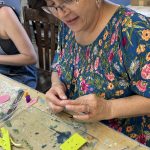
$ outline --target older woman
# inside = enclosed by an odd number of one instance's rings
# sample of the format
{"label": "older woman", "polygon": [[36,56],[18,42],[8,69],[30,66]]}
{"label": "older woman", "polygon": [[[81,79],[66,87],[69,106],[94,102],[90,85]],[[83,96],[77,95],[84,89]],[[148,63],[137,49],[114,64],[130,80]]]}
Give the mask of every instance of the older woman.
{"label": "older woman", "polygon": [[60,27],[59,36],[59,42],[58,47],[53,64],[52,85],[51,89],[46,93],[47,100],[50,107],[55,113],[60,112],[65,109],[75,112],[73,116],[75,119],[87,122],[91,122],[101,120],[106,124],[113,128],[150,147],[150,117],[148,116],[150,113],[150,37],[150,24],[148,18],[125,7],[116,5],[107,1],[99,0],[47,0],[47,6],[42,8],[47,12],[51,13],[61,20],[63,22]]}
{"label": "older woman", "polygon": [[5,75],[17,81],[25,84],[35,89],[37,80],[36,70],[35,66],[32,64],[35,64],[37,60],[37,57],[34,49],[30,40],[20,22],[17,16],[18,15],[15,10],[14,10],[10,7],[4,5],[0,5],[0,73]]}

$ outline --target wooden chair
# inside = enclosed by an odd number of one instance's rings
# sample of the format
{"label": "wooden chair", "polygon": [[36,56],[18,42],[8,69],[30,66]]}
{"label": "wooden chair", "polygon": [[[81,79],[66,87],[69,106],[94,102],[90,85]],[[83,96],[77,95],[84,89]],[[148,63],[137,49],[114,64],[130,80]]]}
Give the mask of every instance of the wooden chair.
{"label": "wooden chair", "polygon": [[25,6],[23,9],[24,25],[25,28],[32,42],[36,44],[37,45],[39,62],[38,75],[38,77],[37,90],[44,93],[50,88],[51,84],[50,78],[51,74],[50,66],[53,59],[54,55],[57,45],[57,38],[56,40],[57,34],[58,25],[57,27],[58,22],[55,17],[54,17],[51,15],[49,15],[44,12],[41,13],[41,11],[35,9],[29,8]]}

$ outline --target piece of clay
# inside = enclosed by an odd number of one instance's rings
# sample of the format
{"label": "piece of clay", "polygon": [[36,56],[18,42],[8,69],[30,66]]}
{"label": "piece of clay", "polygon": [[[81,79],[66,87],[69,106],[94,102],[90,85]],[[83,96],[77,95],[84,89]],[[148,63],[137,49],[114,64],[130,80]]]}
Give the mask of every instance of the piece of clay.
{"label": "piece of clay", "polygon": [[10,98],[10,95],[6,94],[5,95],[1,95],[0,98],[0,104],[7,102]]}
{"label": "piece of clay", "polygon": [[28,104],[27,102],[27,107],[30,107],[35,104],[38,100],[38,98],[35,98],[31,99],[31,100]]}

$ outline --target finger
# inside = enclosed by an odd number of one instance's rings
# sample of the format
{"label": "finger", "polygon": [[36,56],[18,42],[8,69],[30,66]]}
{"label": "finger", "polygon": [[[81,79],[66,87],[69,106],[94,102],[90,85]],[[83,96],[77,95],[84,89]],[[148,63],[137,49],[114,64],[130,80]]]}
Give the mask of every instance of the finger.
{"label": "finger", "polygon": [[75,112],[82,112],[89,113],[90,111],[89,106],[87,105],[67,105],[65,106],[66,110],[67,110]]}
{"label": "finger", "polygon": [[[51,88],[46,94],[47,96],[50,95],[53,93],[54,95],[59,96],[57,97],[64,100],[68,98],[67,97],[64,91],[59,87],[60,88],[54,87],[56,88]],[[49,97],[50,97],[51,96],[49,96]]]}
{"label": "finger", "polygon": [[65,100],[67,99],[67,96],[66,96],[64,91],[61,89],[58,90],[58,95],[60,99]]}
{"label": "finger", "polygon": [[62,101],[61,104],[66,105],[87,105],[89,103],[87,98],[83,97],[79,97],[81,98],[77,98],[76,100],[68,100],[70,101],[66,100]]}
{"label": "finger", "polygon": [[73,115],[73,118],[81,121],[88,121],[89,123],[91,116],[90,118],[90,114],[80,114],[78,115]]}
{"label": "finger", "polygon": [[50,91],[52,92],[46,93],[46,99],[47,101],[59,106],[64,106],[62,105],[61,105],[60,101],[61,101],[58,97],[56,92],[54,91]]}
{"label": "finger", "polygon": [[54,103],[49,102],[49,106],[51,111],[55,113],[58,113],[64,110],[64,107],[59,106],[52,104]]}

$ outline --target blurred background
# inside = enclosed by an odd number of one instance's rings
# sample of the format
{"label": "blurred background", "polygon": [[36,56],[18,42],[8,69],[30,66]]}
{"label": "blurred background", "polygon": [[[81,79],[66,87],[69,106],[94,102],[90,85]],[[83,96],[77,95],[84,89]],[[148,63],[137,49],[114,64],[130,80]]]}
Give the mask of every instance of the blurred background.
{"label": "blurred background", "polygon": [[111,1],[118,4],[123,5],[125,6],[130,5],[131,1],[132,0],[109,0]]}

